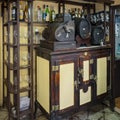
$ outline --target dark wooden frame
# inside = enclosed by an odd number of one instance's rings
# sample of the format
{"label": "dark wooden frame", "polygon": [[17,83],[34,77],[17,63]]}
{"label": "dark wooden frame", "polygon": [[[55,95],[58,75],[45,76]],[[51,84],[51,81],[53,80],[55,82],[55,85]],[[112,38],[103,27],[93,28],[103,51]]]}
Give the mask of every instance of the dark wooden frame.
{"label": "dark wooden frame", "polygon": [[[7,95],[6,97],[4,93],[5,91],[3,89],[3,93],[4,105],[6,105],[8,109],[8,119],[15,119],[20,120],[21,117],[25,115],[29,115],[31,116],[29,119],[33,120],[34,103],[33,92],[34,92],[33,87],[34,82],[33,81],[33,27],[32,14],[29,16],[29,20],[26,22],[24,21],[22,22],[27,24],[29,33],[28,38],[28,44],[21,44],[20,41],[20,30],[19,11],[19,0],[13,1],[15,0],[6,0],[2,2],[3,19],[3,72],[3,86],[6,86],[7,90]],[[20,94],[24,92],[27,92],[30,99],[30,105],[28,109],[23,111],[20,111]],[[28,78],[32,82],[27,83],[29,84],[28,88],[20,88],[20,70],[23,70],[21,69],[26,69],[28,72],[29,77]],[[30,59],[28,61],[28,65],[26,66],[21,66],[20,63],[20,49],[22,46],[28,48],[28,51]],[[17,12],[17,19],[15,20],[11,20],[10,17],[11,13],[10,12],[10,4],[12,4],[12,2],[16,2]],[[30,7],[30,12],[32,13],[33,1],[31,0],[25,0],[28,4],[29,9]],[[13,37],[12,35],[13,40],[13,44],[10,43],[10,26],[13,26]],[[13,62],[11,65],[10,60],[11,55],[10,51],[11,48],[13,48]],[[4,18],[5,9],[7,10],[7,14],[8,18],[7,23],[5,23]],[[6,26],[7,31],[6,31],[8,35],[7,36],[7,42],[5,42],[4,33],[5,32],[4,29]],[[11,77],[10,71],[13,71],[13,84],[11,84],[10,79],[10,75]],[[8,52],[8,56],[7,60],[8,62],[5,61],[5,58],[4,53],[5,55],[7,51]],[[13,104],[11,104],[10,94],[14,95],[13,96]],[[7,77],[6,79],[4,75],[5,73],[5,65],[7,69]],[[13,115],[12,107],[15,107],[16,113],[14,114]],[[5,52],[5,48],[5,47],[7,48]]]}

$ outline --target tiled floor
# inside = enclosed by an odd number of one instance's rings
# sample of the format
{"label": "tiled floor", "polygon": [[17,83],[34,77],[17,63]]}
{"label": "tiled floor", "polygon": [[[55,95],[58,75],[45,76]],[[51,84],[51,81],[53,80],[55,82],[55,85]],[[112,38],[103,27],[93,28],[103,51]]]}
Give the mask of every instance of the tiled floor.
{"label": "tiled floor", "polygon": [[[120,120],[120,114],[116,113],[118,112],[113,112],[108,108],[110,107],[106,107],[102,105],[98,105],[96,106],[95,106],[89,109],[89,113],[88,111],[81,111],[78,113],[73,114],[75,115],[69,115],[68,117],[60,119],[63,120]],[[0,108],[0,120],[8,120],[8,116],[7,111],[6,109]],[[37,115],[37,116],[36,120],[47,120],[47,118],[39,111],[41,110],[38,110]],[[26,120],[30,120],[28,119],[23,119]],[[57,120],[59,119],[54,119]]]}

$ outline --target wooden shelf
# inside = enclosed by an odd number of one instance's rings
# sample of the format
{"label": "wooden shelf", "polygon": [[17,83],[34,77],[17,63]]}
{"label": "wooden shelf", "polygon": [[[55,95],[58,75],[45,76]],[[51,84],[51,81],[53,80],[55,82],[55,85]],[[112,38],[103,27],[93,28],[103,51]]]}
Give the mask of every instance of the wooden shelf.
{"label": "wooden shelf", "polygon": [[25,69],[27,69],[31,67],[31,65],[22,65],[17,68],[17,65],[10,63],[9,65],[7,61],[3,62],[7,65],[10,70]]}
{"label": "wooden shelf", "polygon": [[39,25],[43,27],[47,26],[49,23],[43,22],[33,22],[34,25]]}
{"label": "wooden shelf", "polygon": [[102,3],[110,4],[114,4],[114,1],[112,0],[66,0],[64,1],[69,3],[70,4],[74,4],[72,3],[76,4],[83,3],[81,4],[85,4],[88,3],[86,4],[95,3],[93,4],[97,3],[101,3],[104,4]]}
{"label": "wooden shelf", "polygon": [[[15,44],[4,42],[3,44],[7,46],[13,47],[17,47],[18,45],[16,44]],[[30,44],[19,44],[20,47],[21,46],[28,46],[28,47],[32,45]]]}
{"label": "wooden shelf", "polygon": [[[18,93],[17,89],[17,85],[14,85],[10,82],[5,79],[4,82],[8,88],[10,93],[17,94]],[[25,92],[31,91],[32,89],[28,86],[20,88],[19,92],[20,90],[20,93]]]}
{"label": "wooden shelf", "polygon": [[[59,0],[66,3],[68,2],[70,4],[76,3],[74,4],[78,5],[80,3],[85,4],[83,3],[88,3],[89,4],[93,2],[94,4],[95,2],[100,3],[113,4],[115,2],[112,0]],[[35,1],[39,1],[52,2],[56,2],[56,3],[60,1],[58,0],[33,0]]]}
{"label": "wooden shelf", "polygon": [[[12,108],[13,106],[11,102],[9,103],[9,102],[7,98],[8,97],[4,97],[4,101],[7,105],[6,104],[7,109],[8,107]],[[10,104],[10,106],[8,105],[9,104]]]}
{"label": "wooden shelf", "polygon": [[[28,110],[24,110],[20,112],[20,117],[22,117],[27,114],[30,114],[31,113],[31,109],[26,109]],[[15,119],[17,119],[17,118],[16,114],[13,114],[13,112],[11,112],[10,116]],[[27,117],[27,116],[26,115],[26,117]]]}

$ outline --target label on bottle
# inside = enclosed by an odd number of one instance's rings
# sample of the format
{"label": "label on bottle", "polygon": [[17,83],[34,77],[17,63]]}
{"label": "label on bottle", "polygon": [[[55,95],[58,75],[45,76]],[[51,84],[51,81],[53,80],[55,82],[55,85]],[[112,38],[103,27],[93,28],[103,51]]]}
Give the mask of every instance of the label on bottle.
{"label": "label on bottle", "polygon": [[24,13],[24,17],[25,21],[28,21],[28,4],[26,2]]}
{"label": "label on bottle", "polygon": [[38,22],[42,22],[42,11],[40,10],[38,10],[38,15],[37,19],[38,17]]}
{"label": "label on bottle", "polygon": [[16,20],[17,18],[17,9],[16,4],[17,3],[13,2],[12,11],[12,20]]}
{"label": "label on bottle", "polygon": [[43,17],[43,21],[46,21],[46,13],[44,11],[42,17]]}
{"label": "label on bottle", "polygon": [[50,14],[47,14],[46,17],[46,21],[48,22],[50,18]]}
{"label": "label on bottle", "polygon": [[25,21],[28,21],[28,12],[26,10],[25,15]]}
{"label": "label on bottle", "polygon": [[52,12],[52,21],[55,21],[55,18],[56,16],[54,12]]}
{"label": "label on bottle", "polygon": [[12,9],[12,19],[15,20],[16,18],[16,10],[14,9]]}
{"label": "label on bottle", "polygon": [[15,13],[15,9],[13,9],[12,12],[13,16]]}

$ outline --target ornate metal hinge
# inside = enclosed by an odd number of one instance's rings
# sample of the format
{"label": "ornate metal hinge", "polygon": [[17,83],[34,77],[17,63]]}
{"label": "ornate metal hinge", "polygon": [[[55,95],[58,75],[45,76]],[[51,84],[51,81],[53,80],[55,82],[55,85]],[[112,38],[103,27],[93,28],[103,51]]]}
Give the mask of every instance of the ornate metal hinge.
{"label": "ornate metal hinge", "polygon": [[55,72],[53,71],[58,71],[59,70],[59,66],[52,66],[52,71]]}
{"label": "ornate metal hinge", "polygon": [[90,79],[94,79],[94,74],[91,74],[90,77]]}
{"label": "ornate metal hinge", "polygon": [[58,111],[59,109],[59,105],[52,105],[52,111]]}
{"label": "ornate metal hinge", "polygon": [[94,62],[94,60],[92,59],[90,59],[90,64],[93,64]]}
{"label": "ornate metal hinge", "polygon": [[78,85],[76,79],[74,82],[75,89],[78,90]]}
{"label": "ornate metal hinge", "polygon": [[78,68],[78,72],[79,76],[82,75],[83,77],[83,69],[79,67]]}
{"label": "ornate metal hinge", "polygon": [[78,90],[78,87],[80,84],[79,78],[76,78],[78,79],[74,81],[74,85],[76,90]]}
{"label": "ornate metal hinge", "polygon": [[98,77],[97,79],[97,75],[94,75],[94,80],[97,81]]}
{"label": "ornate metal hinge", "polygon": [[109,57],[108,55],[107,60],[110,61],[111,59],[110,55]]}
{"label": "ornate metal hinge", "polygon": [[97,76],[93,74],[91,74],[90,77],[90,79],[92,79],[96,81],[97,81]]}

